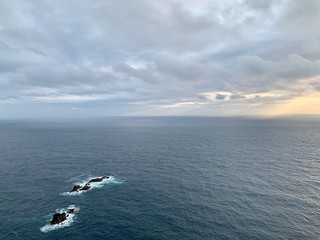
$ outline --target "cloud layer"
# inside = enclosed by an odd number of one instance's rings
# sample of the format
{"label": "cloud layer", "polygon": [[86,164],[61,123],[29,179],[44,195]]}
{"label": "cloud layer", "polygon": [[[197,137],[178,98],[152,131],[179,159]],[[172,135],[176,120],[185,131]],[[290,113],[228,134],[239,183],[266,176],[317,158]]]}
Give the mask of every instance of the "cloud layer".
{"label": "cloud layer", "polygon": [[316,0],[244,0],[216,1],[168,0],[158,1],[136,0],[121,1],[115,0],[88,0],[52,1],[38,0],[24,1],[20,0],[0,1],[0,117],[59,115],[65,116],[98,115],[160,115],[175,114],[198,115],[232,115],[263,114],[264,110],[276,105],[286,103],[295,98],[318,94],[320,90],[320,32],[316,30],[320,21],[320,2]]}

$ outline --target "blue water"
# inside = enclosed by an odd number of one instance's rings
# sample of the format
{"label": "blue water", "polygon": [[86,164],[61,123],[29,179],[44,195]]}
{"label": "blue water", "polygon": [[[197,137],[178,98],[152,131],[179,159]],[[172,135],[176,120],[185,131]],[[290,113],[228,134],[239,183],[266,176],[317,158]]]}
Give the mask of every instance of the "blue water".
{"label": "blue water", "polygon": [[[320,119],[275,119],[271,120],[235,118],[182,118],[117,118],[43,121],[0,121],[0,239],[185,239],[320,239]],[[44,233],[39,229],[46,225],[55,210],[75,204],[79,210],[70,226]],[[92,176],[113,175],[115,181],[76,196],[63,195],[76,183]]]}

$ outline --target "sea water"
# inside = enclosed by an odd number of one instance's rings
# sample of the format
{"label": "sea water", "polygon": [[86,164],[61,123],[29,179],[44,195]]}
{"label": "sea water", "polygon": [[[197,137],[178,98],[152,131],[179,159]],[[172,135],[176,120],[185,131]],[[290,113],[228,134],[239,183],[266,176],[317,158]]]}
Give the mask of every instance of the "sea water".
{"label": "sea water", "polygon": [[[320,122],[318,118],[270,119],[166,117],[162,118],[132,118],[128,117],[72,120],[0,121],[0,239],[171,239],[320,239]],[[53,214],[70,205],[76,205],[79,209],[64,227],[48,227]],[[91,178],[104,175],[112,176],[111,180],[80,194],[67,194],[75,184],[83,184]]]}

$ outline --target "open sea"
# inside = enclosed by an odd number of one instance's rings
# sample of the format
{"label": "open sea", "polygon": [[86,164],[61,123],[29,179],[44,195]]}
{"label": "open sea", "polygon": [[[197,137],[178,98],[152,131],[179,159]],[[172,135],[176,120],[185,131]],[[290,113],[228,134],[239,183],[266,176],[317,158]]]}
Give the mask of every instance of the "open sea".
{"label": "open sea", "polygon": [[[188,239],[320,239],[320,118],[254,119],[236,118],[150,117],[132,117],[120,118],[109,118],[70,120],[7,121],[1,120],[0,128],[0,239],[74,239],[78,240],[115,239],[163,239],[167,240]],[[67,194],[76,183],[84,183],[90,178],[105,175],[113,176],[108,180],[81,194]],[[65,208],[74,204],[78,211],[62,225],[53,227],[48,224],[55,212]]]}

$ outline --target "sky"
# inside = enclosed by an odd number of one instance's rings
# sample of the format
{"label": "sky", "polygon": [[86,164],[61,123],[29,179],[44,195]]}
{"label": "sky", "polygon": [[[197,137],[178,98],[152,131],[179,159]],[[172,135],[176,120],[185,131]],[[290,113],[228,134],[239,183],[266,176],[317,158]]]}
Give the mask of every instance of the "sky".
{"label": "sky", "polygon": [[274,116],[296,114],[320,114],[320,1],[312,0],[153,0],[0,0],[0,118],[107,116],[152,116],[175,115],[210,116]]}

